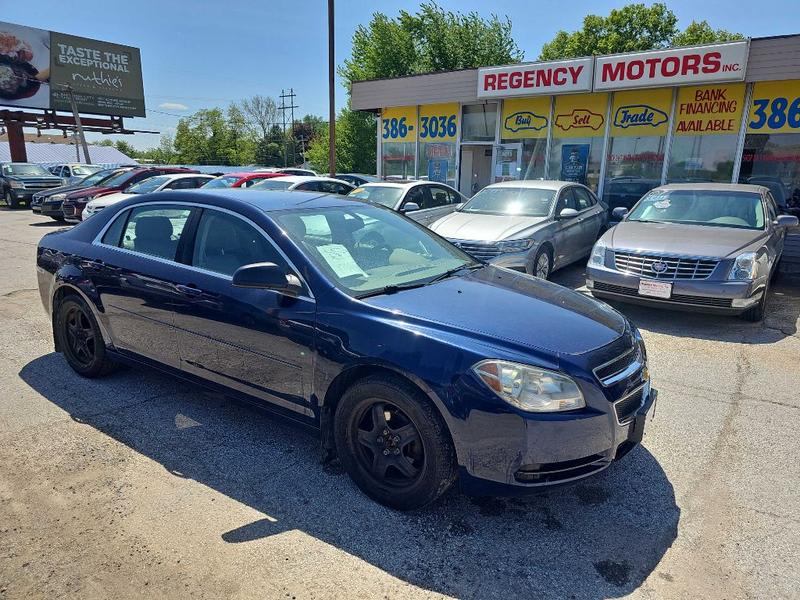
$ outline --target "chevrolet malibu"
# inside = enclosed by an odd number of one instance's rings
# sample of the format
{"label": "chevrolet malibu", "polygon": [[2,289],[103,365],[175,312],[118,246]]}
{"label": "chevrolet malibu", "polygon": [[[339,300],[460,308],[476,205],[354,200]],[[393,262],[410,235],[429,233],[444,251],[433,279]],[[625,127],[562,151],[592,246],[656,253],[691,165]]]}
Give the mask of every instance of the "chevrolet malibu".
{"label": "chevrolet malibu", "polygon": [[593,248],[587,269],[587,287],[597,297],[661,307],[740,315],[747,320],[760,321],[764,316],[770,283],[781,255],[787,228],[798,224],[798,217],[778,214],[778,208],[769,189],[763,186],[736,184],[672,184],[654,189],[644,196],[629,213],[623,208],[615,208],[615,216],[625,220],[604,234]]}
{"label": "chevrolet malibu", "polygon": [[538,181],[510,181],[486,186],[462,206],[429,226],[432,230],[451,241],[474,257],[505,267],[547,279],[553,271],[576,261],[587,257],[607,221],[606,208],[589,189],[582,185],[564,181]]}
{"label": "chevrolet malibu", "polygon": [[637,445],[654,404],[642,338],[628,320],[604,304],[554,284],[479,262],[420,225],[387,208],[339,196],[307,192],[187,191],[180,195],[159,192],[118,202],[75,228],[46,235],[38,246],[37,265],[41,298],[52,319],[55,347],[79,375],[98,378],[120,363],[148,365],[264,407],[319,429],[326,456],[336,455],[361,490],[375,500],[398,509],[413,509],[433,501],[458,480],[465,491],[484,494],[523,493],[597,474]]}

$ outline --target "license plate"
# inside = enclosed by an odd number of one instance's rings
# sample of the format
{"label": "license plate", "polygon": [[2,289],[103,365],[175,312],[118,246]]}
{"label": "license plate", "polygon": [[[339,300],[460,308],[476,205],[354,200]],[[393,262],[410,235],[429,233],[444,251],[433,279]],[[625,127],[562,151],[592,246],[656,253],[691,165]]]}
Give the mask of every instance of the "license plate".
{"label": "license plate", "polygon": [[641,279],[639,283],[638,291],[639,295],[668,299],[671,297],[672,289],[672,283]]}

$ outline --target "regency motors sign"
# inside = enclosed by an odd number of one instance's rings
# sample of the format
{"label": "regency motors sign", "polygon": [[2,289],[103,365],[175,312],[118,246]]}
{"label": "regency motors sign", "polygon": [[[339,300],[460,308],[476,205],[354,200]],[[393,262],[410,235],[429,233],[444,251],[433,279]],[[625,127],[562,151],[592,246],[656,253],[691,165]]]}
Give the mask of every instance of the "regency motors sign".
{"label": "regency motors sign", "polygon": [[674,86],[688,84],[744,80],[749,48],[747,41],[729,43],[687,48],[679,48],[629,54],[596,57],[595,61],[594,78],[594,90],[607,90],[631,88]]}
{"label": "regency motors sign", "polygon": [[79,112],[119,116],[145,116],[145,109],[139,49],[131,47],[13,24],[0,22],[0,105],[67,111],[71,110],[68,90],[72,90]]}
{"label": "regency motors sign", "polygon": [[582,59],[536,63],[530,63],[510,66],[482,68],[478,70],[478,97],[498,97],[548,95],[591,91],[593,58],[580,58]]}

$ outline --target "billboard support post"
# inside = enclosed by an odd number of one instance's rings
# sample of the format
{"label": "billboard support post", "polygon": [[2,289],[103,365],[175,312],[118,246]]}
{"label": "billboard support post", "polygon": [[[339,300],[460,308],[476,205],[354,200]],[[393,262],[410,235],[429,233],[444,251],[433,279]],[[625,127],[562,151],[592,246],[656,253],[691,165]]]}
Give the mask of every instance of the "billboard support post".
{"label": "billboard support post", "polygon": [[84,132],[75,100],[73,91],[71,87],[67,85],[66,89],[69,96],[71,106],[76,127],[77,135],[80,140],[81,145],[83,149],[84,157],[86,164],[92,164],[91,161],[89,151]]}
{"label": "billboard support post", "polygon": [[27,162],[27,155],[22,124],[15,121],[6,120],[4,123],[7,132],[10,152],[10,157],[12,162]]}

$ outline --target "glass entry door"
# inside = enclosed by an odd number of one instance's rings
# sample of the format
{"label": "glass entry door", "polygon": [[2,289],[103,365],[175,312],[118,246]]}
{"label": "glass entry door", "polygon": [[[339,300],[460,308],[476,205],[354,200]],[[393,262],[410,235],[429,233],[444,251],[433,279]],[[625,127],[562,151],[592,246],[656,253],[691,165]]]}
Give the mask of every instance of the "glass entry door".
{"label": "glass entry door", "polygon": [[493,183],[514,180],[518,180],[522,178],[521,167],[522,143],[512,143],[510,144],[503,144],[496,146],[494,168]]}

